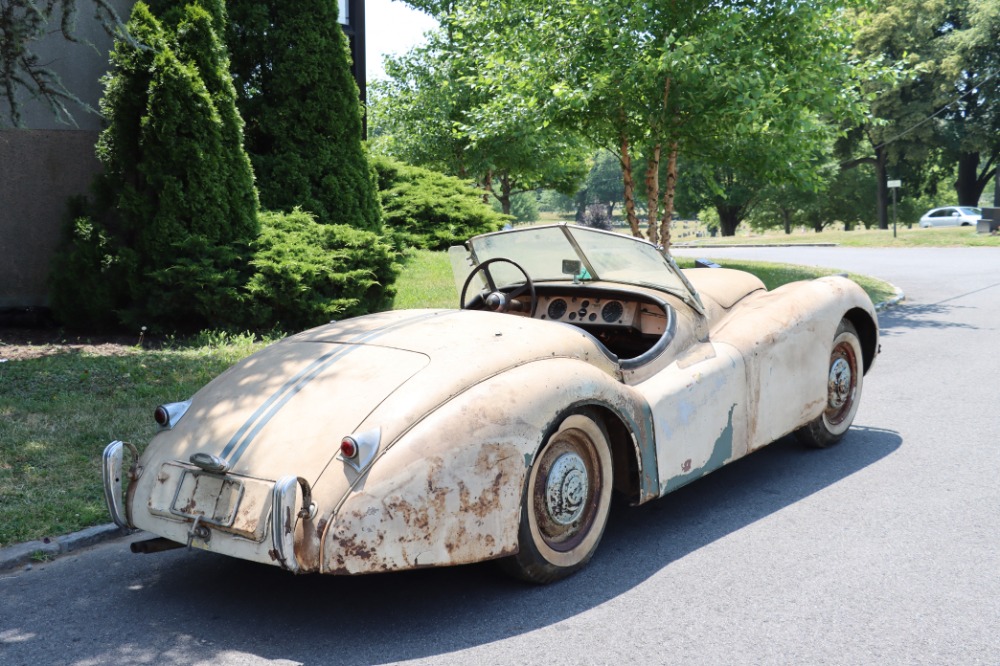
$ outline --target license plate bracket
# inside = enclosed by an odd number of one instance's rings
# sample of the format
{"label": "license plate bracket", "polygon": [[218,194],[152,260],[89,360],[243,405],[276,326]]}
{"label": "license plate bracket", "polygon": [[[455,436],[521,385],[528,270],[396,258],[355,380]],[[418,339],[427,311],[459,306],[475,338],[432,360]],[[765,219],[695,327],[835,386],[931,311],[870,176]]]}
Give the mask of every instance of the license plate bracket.
{"label": "license plate bracket", "polygon": [[244,492],[244,484],[239,480],[185,469],[170,507],[171,514],[189,519],[201,518],[199,522],[227,528],[232,527]]}

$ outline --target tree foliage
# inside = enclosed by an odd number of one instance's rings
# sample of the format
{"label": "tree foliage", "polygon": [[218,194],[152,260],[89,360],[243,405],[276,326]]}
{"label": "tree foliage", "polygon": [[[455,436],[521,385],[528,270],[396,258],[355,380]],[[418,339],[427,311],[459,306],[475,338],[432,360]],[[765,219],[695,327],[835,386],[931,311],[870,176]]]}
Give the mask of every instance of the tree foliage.
{"label": "tree foliage", "polygon": [[427,44],[386,62],[387,80],[371,85],[370,114],[374,150],[393,158],[475,181],[488,198],[495,199],[505,214],[511,214],[514,196],[542,188],[554,189],[567,194],[575,192],[584,175],[586,150],[577,136],[545,128],[540,118],[526,118],[519,125],[509,124],[497,130],[472,120],[472,111],[488,102],[489,93],[478,88],[476,82],[481,74],[481,56],[465,47],[465,35],[454,27],[450,6],[436,15],[443,28],[428,36]]}
{"label": "tree foliage", "polygon": [[[590,138],[618,154],[623,168],[626,212],[634,235],[641,233],[635,206],[636,180],[644,179],[647,202],[646,236],[669,245],[669,223],[673,210],[678,157],[688,153],[719,162],[733,144],[764,136],[776,154],[744,153],[758,173],[778,178],[801,176],[788,166],[811,154],[828,137],[820,116],[840,116],[861,111],[852,88],[844,84],[855,74],[844,53],[850,38],[842,19],[843,1],[804,3],[794,1],[717,3],[694,0],[669,3],[596,3],[570,2],[542,5],[524,0],[500,0],[489,5],[462,4],[457,22],[469,37],[469,48],[481,54],[483,83],[494,103],[479,109],[475,122],[494,129],[524,122],[524,117],[537,117]],[[661,188],[660,176],[662,163],[667,165],[665,186]],[[633,161],[638,153],[645,158],[642,166]]]}
{"label": "tree foliage", "polygon": [[995,176],[1000,150],[1000,122],[996,101],[1000,96],[1000,0],[889,0],[858,11],[853,18],[857,26],[854,53],[857,58],[870,61],[880,59],[898,65],[902,76],[870,80],[866,85],[873,98],[870,117],[854,128],[841,148],[846,168],[868,163],[874,168],[879,226],[887,229],[889,198],[885,182],[890,177],[903,178],[905,187],[899,192],[905,200],[936,190],[939,170],[956,171],[955,198],[965,205],[976,205],[987,183]]}
{"label": "tree foliage", "polygon": [[[224,11],[220,0],[199,0],[169,15],[175,24],[164,24],[141,2],[135,5],[128,26],[130,38],[117,40],[112,56],[114,70],[106,79],[102,110],[109,122],[99,139],[98,154],[104,168],[97,185],[98,196],[89,217],[75,220],[67,247],[57,265],[53,299],[56,312],[82,318],[77,323],[98,324],[112,309],[123,323],[181,329],[225,324],[225,317],[237,312],[245,251],[258,233],[257,200],[250,163],[242,148],[240,119],[234,106],[235,94],[228,73],[228,58],[219,37]],[[101,285],[100,298],[91,299],[87,286]]]}
{"label": "tree foliage", "polygon": [[340,223],[381,234],[382,225],[374,175],[362,145],[362,120],[357,86],[351,73],[348,44],[338,22],[338,0],[304,0],[290,3],[285,0],[236,0],[227,3],[230,17],[228,41],[232,54],[232,71],[237,87],[239,108],[246,121],[246,145],[256,172],[262,205],[268,209],[289,211],[297,206],[314,213],[320,223]]}

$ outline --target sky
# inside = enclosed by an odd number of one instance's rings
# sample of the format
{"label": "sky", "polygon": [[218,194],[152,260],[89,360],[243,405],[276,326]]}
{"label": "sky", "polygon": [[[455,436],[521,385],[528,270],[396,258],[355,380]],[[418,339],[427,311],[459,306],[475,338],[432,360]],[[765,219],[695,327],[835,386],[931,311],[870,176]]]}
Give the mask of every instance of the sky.
{"label": "sky", "polygon": [[382,63],[384,54],[402,54],[423,41],[423,33],[436,27],[436,22],[429,16],[413,9],[399,0],[365,0],[366,48],[366,77],[369,82],[385,77]]}

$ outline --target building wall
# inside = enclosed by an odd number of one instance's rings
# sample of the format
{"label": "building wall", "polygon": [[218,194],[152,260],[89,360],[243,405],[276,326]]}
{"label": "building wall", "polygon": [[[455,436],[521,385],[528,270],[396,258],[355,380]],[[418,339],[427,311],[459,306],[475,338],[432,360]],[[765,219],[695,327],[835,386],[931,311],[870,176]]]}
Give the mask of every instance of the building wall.
{"label": "building wall", "polygon": [[0,308],[43,307],[48,305],[47,282],[50,264],[60,238],[60,229],[67,216],[67,202],[70,197],[86,192],[100,167],[93,151],[98,132],[83,130],[14,130],[0,132]]}
{"label": "building wall", "polygon": [[[113,41],[87,7],[82,5],[75,23],[78,43],[67,42],[57,30],[36,45],[35,51],[59,76],[65,86],[91,109],[66,102],[75,124],[60,123],[45,103],[34,100],[22,100],[21,108],[23,127],[0,130],[0,309],[48,306],[47,280],[53,255],[59,241],[61,228],[67,215],[69,197],[86,193],[100,168],[93,149],[102,123],[97,111],[102,91],[99,78],[109,69],[108,53]],[[132,0],[119,0],[112,3],[123,20],[127,20]],[[6,101],[0,101],[0,112],[7,116]],[[56,15],[51,24],[55,28],[59,25],[60,17]]]}
{"label": "building wall", "polygon": [[[102,121],[97,111],[103,90],[99,80],[109,69],[108,53],[113,41],[84,2],[77,16],[75,34],[80,41],[76,43],[67,42],[58,31],[60,16],[52,18],[54,33],[39,43],[35,52],[57,72],[65,86],[85,103],[85,107],[67,103],[76,125],[59,123],[46,104],[27,100],[22,104],[23,128],[0,129],[0,312],[10,308],[46,307],[48,303],[48,274],[68,213],[68,202],[71,197],[86,194],[100,168],[94,149]],[[355,60],[355,74],[364,100],[364,0],[341,0],[341,8],[346,7],[351,24],[342,26],[350,38]],[[122,21],[127,21],[134,0],[111,0]],[[0,101],[0,113],[7,117],[4,99]]]}

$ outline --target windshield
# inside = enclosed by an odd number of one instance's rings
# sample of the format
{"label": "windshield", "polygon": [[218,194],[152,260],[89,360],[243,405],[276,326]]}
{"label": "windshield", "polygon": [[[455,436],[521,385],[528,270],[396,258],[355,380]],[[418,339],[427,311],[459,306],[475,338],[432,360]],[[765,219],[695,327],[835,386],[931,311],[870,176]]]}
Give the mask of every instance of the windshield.
{"label": "windshield", "polygon": [[[469,240],[474,264],[480,264],[490,259],[501,257],[519,264],[535,282],[573,279],[584,281],[598,280],[645,286],[670,292],[697,303],[694,291],[673,262],[650,243],[630,236],[573,225],[559,224],[524,228],[479,236]],[[495,264],[490,268],[499,288],[525,282],[523,275],[510,264]],[[469,261],[453,262],[457,280],[464,280],[471,268]],[[580,262],[579,271],[574,270],[574,261]]]}

